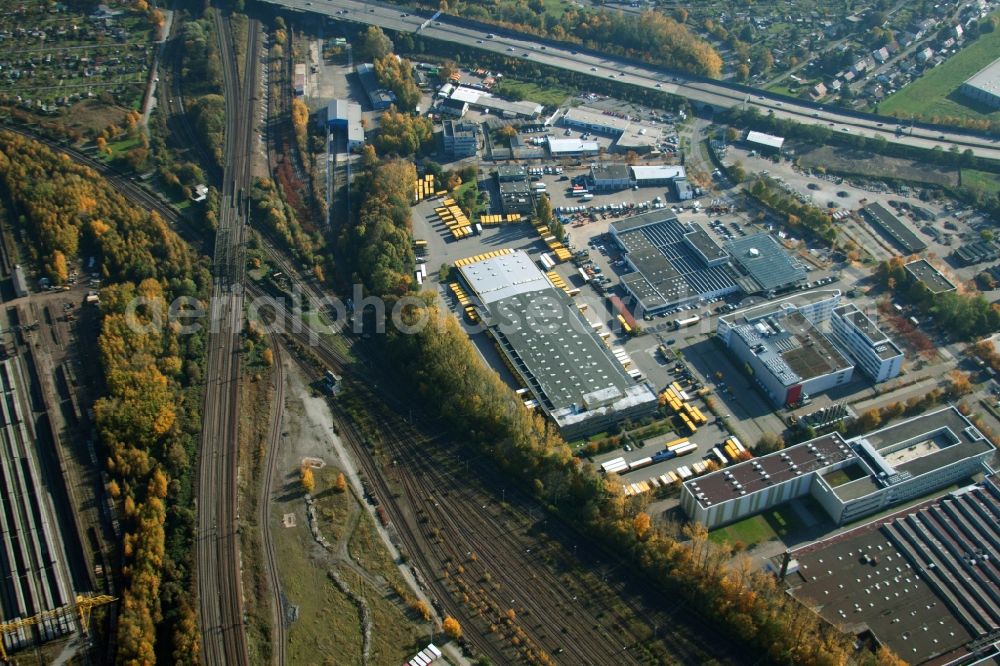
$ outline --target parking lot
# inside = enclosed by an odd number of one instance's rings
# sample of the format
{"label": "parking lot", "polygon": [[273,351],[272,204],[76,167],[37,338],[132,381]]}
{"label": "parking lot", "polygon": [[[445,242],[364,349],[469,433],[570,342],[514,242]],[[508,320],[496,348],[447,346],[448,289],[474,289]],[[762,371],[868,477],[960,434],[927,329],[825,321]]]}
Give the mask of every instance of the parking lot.
{"label": "parking lot", "polygon": [[[983,265],[963,267],[948,256],[964,243],[980,240],[980,231],[989,228],[988,215],[950,200],[921,200],[919,188],[903,185],[891,187],[880,182],[843,178],[836,175],[798,169],[789,161],[773,162],[770,158],[758,155],[752,157],[746,148],[730,145],[727,160],[741,162],[748,173],[764,174],[780,180],[788,190],[797,193],[816,206],[856,211],[868,204],[878,202],[890,209],[929,246],[924,254],[933,254],[945,260],[959,281],[971,279],[983,269]],[[840,230],[878,260],[905,254],[902,250],[857,215],[837,220]],[[897,202],[929,212],[935,220],[922,220],[912,212],[891,206],[890,202]]]}

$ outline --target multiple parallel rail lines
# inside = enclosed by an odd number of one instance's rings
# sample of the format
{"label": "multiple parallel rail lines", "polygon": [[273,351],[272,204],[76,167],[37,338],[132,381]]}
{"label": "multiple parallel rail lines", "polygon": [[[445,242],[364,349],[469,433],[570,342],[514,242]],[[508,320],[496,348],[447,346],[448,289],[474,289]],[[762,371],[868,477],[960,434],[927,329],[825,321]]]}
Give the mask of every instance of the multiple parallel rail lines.
{"label": "multiple parallel rail lines", "polygon": [[240,365],[238,341],[243,319],[244,249],[247,231],[247,211],[242,202],[250,185],[256,90],[258,83],[259,22],[250,20],[243,81],[239,80],[236,51],[229,20],[215,12],[220,42],[226,107],[225,159],[218,229],[215,244],[209,342],[198,493],[197,567],[203,659],[207,666],[249,664],[244,615],[237,501],[239,394]]}

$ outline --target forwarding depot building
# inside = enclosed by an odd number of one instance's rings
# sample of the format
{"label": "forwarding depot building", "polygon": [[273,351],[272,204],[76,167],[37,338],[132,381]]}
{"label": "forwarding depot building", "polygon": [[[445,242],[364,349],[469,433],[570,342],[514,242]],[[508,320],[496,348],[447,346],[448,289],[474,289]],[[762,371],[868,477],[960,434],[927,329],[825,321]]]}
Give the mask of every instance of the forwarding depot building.
{"label": "forwarding depot building", "polygon": [[456,265],[469,299],[508,366],[533,396],[526,404],[539,407],[556,423],[565,438],[572,439],[603,430],[624,419],[636,419],[653,413],[658,405],[657,396],[647,384],[633,379],[563,289],[556,288],[524,251],[498,251],[476,261],[458,261]]}
{"label": "forwarding depot building", "polygon": [[835,524],[844,525],[903,502],[921,497],[984,470],[986,462],[996,449],[953,405],[940,410],[912,418],[876,431],[845,440],[839,433],[834,432],[766,456],[739,463],[714,473],[684,482],[682,489],[681,505],[689,517],[711,529],[763,512],[792,499],[810,496],[821,505]]}

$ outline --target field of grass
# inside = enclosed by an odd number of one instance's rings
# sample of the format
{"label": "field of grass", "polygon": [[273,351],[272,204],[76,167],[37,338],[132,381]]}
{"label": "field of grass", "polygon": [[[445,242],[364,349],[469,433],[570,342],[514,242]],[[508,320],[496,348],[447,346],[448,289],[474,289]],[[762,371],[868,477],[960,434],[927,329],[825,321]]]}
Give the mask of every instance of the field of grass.
{"label": "field of grass", "polygon": [[726,542],[733,544],[740,541],[748,546],[768,541],[772,539],[784,537],[803,528],[803,524],[793,509],[788,506],[779,506],[777,508],[712,531],[708,536],[712,541],[718,543]]}
{"label": "field of grass", "polygon": [[[298,618],[287,630],[288,649],[286,653],[288,664],[361,664],[363,641],[358,609],[348,596],[341,592],[327,573],[334,570],[356,595],[365,598],[372,615],[372,647],[369,664],[399,664],[413,654],[422,637],[429,636],[429,626],[413,621],[412,614],[394,593],[378,589],[346,564],[324,551],[312,540],[302,503],[297,497],[278,504],[275,510],[273,531],[283,593],[289,603],[298,608]],[[316,491],[318,514],[323,534],[332,541],[347,537],[343,530],[350,524],[351,511],[362,513],[354,534],[350,536],[349,549],[361,566],[371,573],[388,578],[391,586],[402,581],[375,530],[372,520],[350,492],[340,493],[332,489],[338,472],[334,467],[328,467],[316,473]],[[278,516],[295,510],[298,526],[287,529],[280,524]]]}
{"label": "field of grass", "polygon": [[559,106],[569,97],[573,95],[572,91],[563,87],[545,85],[534,82],[527,82],[505,77],[500,87],[500,94],[508,94],[512,93],[524,100],[533,102],[547,106]]}
{"label": "field of grass", "polygon": [[278,524],[274,525],[276,555],[281,574],[282,591],[289,603],[298,607],[299,617],[287,630],[287,659],[289,664],[311,664],[324,663],[327,655],[337,655],[338,663],[361,663],[362,634],[357,610],[349,598],[340,592],[327,576],[326,569],[308,555],[314,546],[302,511],[298,516],[299,524],[296,528],[285,528]]}
{"label": "field of grass", "polygon": [[991,111],[968,102],[956,92],[964,81],[995,59],[1000,51],[1000,31],[985,34],[938,67],[933,69],[882,102],[879,107],[879,113],[890,115],[896,113],[902,116],[913,113],[929,118],[933,116],[951,116],[971,118],[987,118],[1000,121],[1000,111]]}
{"label": "field of grass", "polygon": [[335,467],[329,465],[316,471],[317,485],[324,490],[316,494],[316,506],[317,514],[322,522],[324,536],[332,540],[339,539],[343,536],[343,529],[347,523],[352,511],[356,510],[356,503],[348,489],[343,492],[335,491],[334,484],[340,471]]}
{"label": "field of grass", "polygon": [[762,515],[757,515],[712,531],[709,535],[709,539],[717,543],[727,542],[733,544],[740,542],[750,545],[767,541],[776,537],[776,534]]}
{"label": "field of grass", "polygon": [[962,184],[994,195],[1000,194],[1000,175],[993,173],[966,169],[962,169]]}

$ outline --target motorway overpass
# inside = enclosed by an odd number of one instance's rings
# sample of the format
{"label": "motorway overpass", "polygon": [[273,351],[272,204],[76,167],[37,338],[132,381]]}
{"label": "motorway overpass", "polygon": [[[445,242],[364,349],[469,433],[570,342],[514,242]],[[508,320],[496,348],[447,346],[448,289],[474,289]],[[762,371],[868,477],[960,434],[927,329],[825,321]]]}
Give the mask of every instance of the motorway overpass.
{"label": "motorway overpass", "polygon": [[728,108],[743,104],[774,113],[776,117],[825,126],[834,131],[871,137],[882,136],[889,142],[927,149],[939,146],[947,151],[954,144],[961,150],[970,148],[977,157],[1000,160],[1000,143],[996,138],[944,128],[917,125],[898,137],[895,131],[900,121],[889,117],[869,117],[833,107],[817,105],[764,92],[748,92],[745,87],[721,81],[708,80],[679,73],[672,73],[622,57],[600,54],[569,44],[555,43],[529,35],[479,25],[463,19],[442,14],[432,21],[428,15],[410,13],[406,8],[378,5],[358,0],[260,0],[289,10],[319,14],[335,19],[373,25],[398,32],[419,32],[421,36],[495,52],[506,57],[522,59],[575,72],[589,73],[598,78],[613,78],[620,82],[661,91],[718,108]]}

